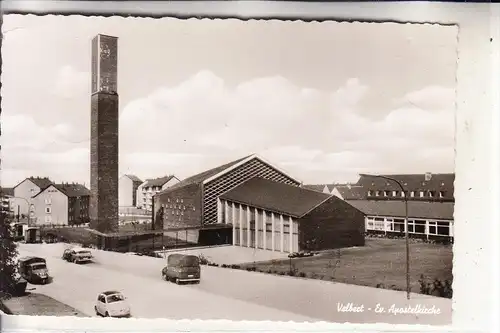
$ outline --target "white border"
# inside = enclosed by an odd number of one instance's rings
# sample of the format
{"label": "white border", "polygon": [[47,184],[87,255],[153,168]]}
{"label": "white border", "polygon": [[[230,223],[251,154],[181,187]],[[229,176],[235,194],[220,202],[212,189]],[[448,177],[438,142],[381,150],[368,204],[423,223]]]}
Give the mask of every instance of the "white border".
{"label": "white border", "polygon": [[[446,331],[469,332],[485,331],[498,332],[498,237],[499,233],[498,194],[499,103],[498,92],[500,85],[498,75],[492,75],[492,65],[497,74],[499,69],[499,4],[459,3],[428,3],[422,2],[402,3],[301,3],[236,1],[223,3],[193,2],[149,3],[131,1],[119,4],[110,2],[2,1],[3,11],[14,8],[35,11],[54,9],[72,11],[96,11],[113,13],[126,11],[145,14],[202,15],[227,15],[243,17],[309,17],[399,21],[456,23],[460,25],[459,45],[457,138],[456,173],[456,239],[454,269],[454,305],[453,328],[379,325],[303,324],[262,322],[258,323],[238,322],[147,320],[107,321],[110,325],[102,325],[103,321],[50,317],[2,317],[2,332],[21,331],[78,331],[95,332],[107,329],[114,332],[125,331],[163,332],[168,331],[254,331],[258,330],[301,331],[392,331]],[[494,39],[490,42],[490,33]]]}

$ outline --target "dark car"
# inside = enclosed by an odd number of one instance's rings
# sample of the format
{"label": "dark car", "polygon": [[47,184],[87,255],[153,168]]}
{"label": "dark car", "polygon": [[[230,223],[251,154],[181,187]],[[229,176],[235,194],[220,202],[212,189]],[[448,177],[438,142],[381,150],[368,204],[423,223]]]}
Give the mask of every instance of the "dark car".
{"label": "dark car", "polygon": [[168,281],[172,281],[178,284],[185,282],[190,282],[199,283],[201,270],[200,265],[200,261],[198,257],[193,255],[171,254],[167,260],[167,266],[163,268],[162,272],[162,276],[164,280]]}

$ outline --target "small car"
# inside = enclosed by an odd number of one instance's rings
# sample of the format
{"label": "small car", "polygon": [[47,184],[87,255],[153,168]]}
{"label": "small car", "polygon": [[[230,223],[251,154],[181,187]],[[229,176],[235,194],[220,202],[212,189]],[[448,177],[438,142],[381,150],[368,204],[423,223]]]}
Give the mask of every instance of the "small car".
{"label": "small car", "polygon": [[193,255],[173,254],[168,256],[167,262],[167,266],[162,269],[162,278],[167,281],[171,281],[179,284],[185,282],[192,282],[197,284],[200,283],[201,274],[200,261],[198,257]]}
{"label": "small car", "polygon": [[71,248],[69,249],[65,249],[62,256],[62,259],[71,262],[75,263],[88,262],[92,261],[92,254],[89,249],[79,248]]}
{"label": "small car", "polygon": [[117,291],[104,291],[98,295],[97,300],[95,306],[95,312],[97,316],[111,317],[118,318],[122,318],[131,317],[131,312],[130,307],[125,296],[121,292]]}

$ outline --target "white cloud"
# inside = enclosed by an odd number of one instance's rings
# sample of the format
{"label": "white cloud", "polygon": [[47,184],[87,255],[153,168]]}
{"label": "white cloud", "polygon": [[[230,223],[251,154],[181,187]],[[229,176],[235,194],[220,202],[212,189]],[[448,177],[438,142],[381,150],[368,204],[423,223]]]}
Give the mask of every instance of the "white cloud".
{"label": "white cloud", "polygon": [[[175,87],[162,87],[143,99],[131,102],[123,110],[120,121],[120,130],[124,133],[134,133],[134,136],[121,137],[121,152],[128,154],[135,152],[157,152],[165,157],[148,159],[148,164],[167,165],[165,158],[170,159],[169,155],[184,152],[197,153],[208,157],[214,154],[227,156],[226,161],[254,152],[260,153],[269,160],[295,170],[295,174],[310,181],[316,180],[314,173],[320,170],[334,178],[336,174],[353,174],[366,168],[373,172],[398,172],[453,171],[454,105],[449,96],[454,96],[448,88],[430,87],[411,93],[399,100],[395,109],[388,112],[386,117],[380,120],[368,119],[358,114],[355,107],[370,89],[356,78],[350,79],[336,91],[331,93],[296,86],[283,77],[267,77],[241,83],[235,87],[228,87],[219,77],[208,71],[203,71]],[[431,151],[438,149],[443,158],[431,161],[427,160]],[[412,105],[422,101],[431,107],[425,109]]]}
{"label": "white cloud", "polygon": [[71,66],[67,65],[60,68],[57,74],[52,91],[52,93],[60,98],[65,98],[69,99],[79,95],[88,94],[90,91],[90,74],[87,72],[82,72],[78,71]]}
{"label": "white cloud", "polygon": [[[291,175],[308,183],[355,180],[358,172],[449,172],[453,170],[454,140],[454,102],[444,103],[449,90],[434,87],[407,94],[415,100],[424,100],[433,108],[425,109],[404,102],[404,97],[383,119],[375,120],[364,117],[355,109],[369,89],[357,79],[350,79],[335,92],[327,92],[296,86],[283,77],[266,77],[244,82],[234,87],[227,86],[224,81],[209,71],[202,71],[175,87],[162,87],[143,98],[127,103],[120,115],[120,173],[132,173],[144,178],[155,177],[173,173],[180,177],[185,177],[251,153],[258,153],[271,162],[289,171]],[[62,123],[51,126],[42,126],[26,115],[2,116],[2,131],[3,165],[9,178],[21,174],[15,170],[24,170],[24,177],[34,171],[67,181],[89,181],[89,142],[78,144],[71,143],[71,136],[75,131],[71,125]]]}

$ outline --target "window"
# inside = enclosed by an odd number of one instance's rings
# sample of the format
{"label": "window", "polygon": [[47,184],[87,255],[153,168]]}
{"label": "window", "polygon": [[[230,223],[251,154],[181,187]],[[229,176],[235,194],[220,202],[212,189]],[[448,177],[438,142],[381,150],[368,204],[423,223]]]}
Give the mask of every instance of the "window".
{"label": "window", "polygon": [[414,231],[415,233],[424,234],[425,234],[426,225],[426,221],[424,220],[414,220],[414,226],[415,224]]}
{"label": "window", "polygon": [[398,192],[397,191],[393,191],[392,194],[393,197],[396,197]]}
{"label": "window", "polygon": [[369,192],[368,190],[368,196],[372,196],[373,194],[374,193],[370,190]]}
{"label": "window", "polygon": [[181,199],[180,202],[183,203],[183,199]]}
{"label": "window", "polygon": [[424,192],[422,191],[420,191],[420,197],[423,198],[424,196]]}
{"label": "window", "polygon": [[179,201],[179,199],[176,199],[177,204]]}
{"label": "window", "polygon": [[46,210],[45,210],[47,214],[50,214],[51,212],[51,207],[46,207]]}
{"label": "window", "polygon": [[380,191],[376,191],[375,196],[378,196],[376,197],[380,196]]}
{"label": "window", "polygon": [[415,196],[415,192],[413,191],[411,191],[410,196],[413,197]]}
{"label": "window", "polygon": [[429,221],[429,232],[428,230],[429,235],[437,235],[437,222],[435,221]]}
{"label": "window", "polygon": [[450,231],[451,223],[447,221],[438,221],[437,223],[436,221],[437,227],[437,234],[443,236],[448,236],[450,235]]}
{"label": "window", "polygon": [[46,224],[50,224],[52,221],[51,216],[45,216],[45,222]]}
{"label": "window", "polygon": [[181,211],[181,215],[184,215],[183,212],[184,211]]}
{"label": "window", "polygon": [[442,198],[445,196],[445,192],[444,191],[440,191],[439,193],[439,197]]}
{"label": "window", "polygon": [[50,205],[51,203],[51,198],[46,198],[45,200],[45,204]]}
{"label": "window", "polygon": [[404,232],[404,226],[405,222],[404,219],[394,219],[394,228],[393,230],[397,232]]}
{"label": "window", "polygon": [[402,191],[401,193],[401,197],[405,197],[406,196],[406,192]]}
{"label": "window", "polygon": [[434,191],[429,191],[429,193],[428,193],[430,198],[433,198],[434,196]]}
{"label": "window", "polygon": [[170,198],[169,199],[168,197],[167,202],[170,202]]}
{"label": "window", "polygon": [[194,206],[193,207],[193,211],[195,211],[196,210]]}
{"label": "window", "polygon": [[390,192],[389,191],[384,191],[384,197],[390,196],[389,195]]}

